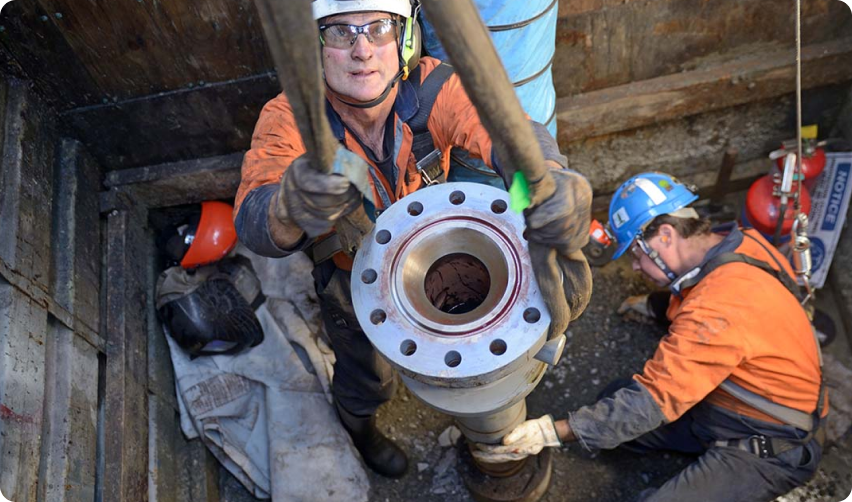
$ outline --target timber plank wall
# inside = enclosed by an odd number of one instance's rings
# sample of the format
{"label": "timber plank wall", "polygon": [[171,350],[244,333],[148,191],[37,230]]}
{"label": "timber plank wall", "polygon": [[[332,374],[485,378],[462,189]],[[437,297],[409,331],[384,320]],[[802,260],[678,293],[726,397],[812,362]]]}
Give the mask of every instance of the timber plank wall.
{"label": "timber plank wall", "polygon": [[0,370],[0,490],[13,500],[93,500],[95,495],[99,354],[106,348],[99,325],[100,246],[97,189],[100,182],[99,167],[91,160],[76,157],[76,141],[57,143],[56,114],[35,96],[26,81],[0,80],[2,123],[2,160],[0,170]]}
{"label": "timber plank wall", "polygon": [[61,135],[56,111],[39,96],[31,82],[0,74],[0,349],[0,492],[15,502],[113,501],[118,502],[212,502],[218,499],[217,468],[200,442],[187,442],[180,429],[174,382],[165,339],[155,315],[152,294],[158,270],[153,234],[148,227],[149,203],[128,193],[114,198],[102,196],[103,170],[81,142]]}

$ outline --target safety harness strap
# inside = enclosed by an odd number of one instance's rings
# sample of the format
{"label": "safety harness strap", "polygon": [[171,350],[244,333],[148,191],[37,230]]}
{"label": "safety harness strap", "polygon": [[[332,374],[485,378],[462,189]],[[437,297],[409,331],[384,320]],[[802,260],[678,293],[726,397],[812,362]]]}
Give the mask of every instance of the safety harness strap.
{"label": "safety harness strap", "polygon": [[416,167],[426,185],[436,184],[444,181],[444,174],[440,164],[441,152],[435,148],[432,136],[428,128],[428,120],[439,92],[445,83],[454,72],[453,67],[445,63],[440,63],[420,84],[420,65],[413,71],[409,80],[414,87],[418,97],[419,107],[417,113],[407,122],[413,134],[413,141],[412,152],[417,162]]}
{"label": "safety harness strap", "polygon": [[792,294],[800,301],[802,297],[798,287],[786,272],[780,271],[775,269],[765,262],[744,254],[732,252],[728,252],[716,256],[700,267],[698,273],[682,281],[678,285],[678,289],[681,290],[694,286],[701,280],[717,268],[730,263],[745,263],[761,269],[765,271],[774,277]]}
{"label": "safety harness strap", "polygon": [[[824,407],[825,384],[822,375],[822,360],[819,341],[814,330],[814,337],[820,361],[820,382],[816,410],[809,414],[796,409],[775,403],[760,395],[748,390],[728,379],[719,386],[734,397],[758,410],[787,424],[807,432],[806,437],[800,440],[789,440],[756,435],[743,439],[715,441],[714,446],[732,447],[752,452],[761,458],[771,457],[807,443],[815,436],[819,438],[821,434],[821,418]],[[762,246],[778,265],[779,269],[775,269],[766,262],[741,253],[729,252],[718,255],[707,262],[695,273],[678,284],[679,291],[694,286],[703,278],[719,267],[731,263],[745,263],[765,271],[774,277],[800,302],[803,297],[798,286],[784,270],[780,263],[762,243],[748,234],[743,235],[753,240]]]}
{"label": "safety harness strap", "polygon": [[799,410],[778,404],[771,401],[760,395],[750,391],[735,383],[727,378],[719,387],[723,389],[732,396],[773,417],[787,424],[798,428],[807,432],[811,432],[814,428],[813,416]]}
{"label": "safety harness strap", "polygon": [[[445,63],[440,63],[420,84],[421,65],[412,71],[408,80],[414,88],[417,95],[419,105],[418,110],[407,122],[413,133],[413,143],[412,152],[417,162],[417,169],[426,185],[444,182],[444,174],[440,164],[441,152],[434,148],[432,137],[427,125],[430,114],[439,92],[445,83],[454,72],[453,67]],[[335,233],[315,242],[307,252],[316,265],[331,258],[342,249],[339,236]],[[378,181],[374,176],[374,183],[380,186]]]}

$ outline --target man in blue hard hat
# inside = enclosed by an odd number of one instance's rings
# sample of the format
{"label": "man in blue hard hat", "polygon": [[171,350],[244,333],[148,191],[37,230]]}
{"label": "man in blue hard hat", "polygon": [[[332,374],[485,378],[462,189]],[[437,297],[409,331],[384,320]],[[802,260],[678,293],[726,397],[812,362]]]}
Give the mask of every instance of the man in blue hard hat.
{"label": "man in blue hard hat", "polygon": [[610,225],[618,244],[615,259],[630,251],[634,269],[671,292],[665,314],[670,324],[654,355],[632,379],[613,382],[601,394],[601,399],[556,421],[550,414],[524,423],[504,438],[502,446],[478,445],[474,454],[481,462],[507,462],[538,453],[543,447],[578,441],[585,449],[609,449],[622,445],[634,451],[670,450],[698,456],[697,460],[659,488],[642,491],[640,501],[770,501],[812,478],[821,457],[823,431],[820,425],[827,411],[818,345],[788,261],[755,230],[741,230],[734,222],[715,228],[688,206],[698,198],[691,189],[673,177],[662,173],[644,173],[627,180],[614,194],[609,209]]}

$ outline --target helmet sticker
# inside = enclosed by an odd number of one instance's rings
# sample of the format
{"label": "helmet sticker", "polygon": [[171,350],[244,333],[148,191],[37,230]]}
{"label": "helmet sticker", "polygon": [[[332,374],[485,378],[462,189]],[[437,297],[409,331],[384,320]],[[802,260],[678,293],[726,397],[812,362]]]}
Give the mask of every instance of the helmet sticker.
{"label": "helmet sticker", "polygon": [[635,181],[636,186],[644,192],[651,200],[655,205],[662,204],[667,200],[666,196],[660,188],[648,179],[638,178]]}
{"label": "helmet sticker", "polygon": [[657,183],[660,187],[667,191],[672,191],[674,188],[674,186],[666,180],[664,179],[660,179]]}
{"label": "helmet sticker", "polygon": [[630,220],[630,218],[626,211],[624,207],[620,207],[613,215],[613,220],[612,225],[617,229],[621,227],[622,225]]}

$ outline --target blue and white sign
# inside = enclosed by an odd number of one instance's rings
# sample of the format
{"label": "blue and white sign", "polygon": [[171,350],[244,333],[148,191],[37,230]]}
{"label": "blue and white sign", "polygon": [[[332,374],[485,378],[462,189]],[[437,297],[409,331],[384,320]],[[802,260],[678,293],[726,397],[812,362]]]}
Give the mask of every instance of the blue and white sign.
{"label": "blue and white sign", "polygon": [[838,163],[830,183],[828,191],[828,198],[826,202],[826,210],[819,230],[826,231],[833,231],[836,226],[838,217],[841,215],[841,207],[843,203],[844,196],[847,191],[847,187],[849,183],[850,163]]}
{"label": "blue and white sign", "polygon": [[809,219],[811,246],[812,268],[811,284],[817,288],[823,287],[844,223],[852,190],[852,153],[848,152],[828,153],[826,167],[817,179],[811,193],[812,203]]}

